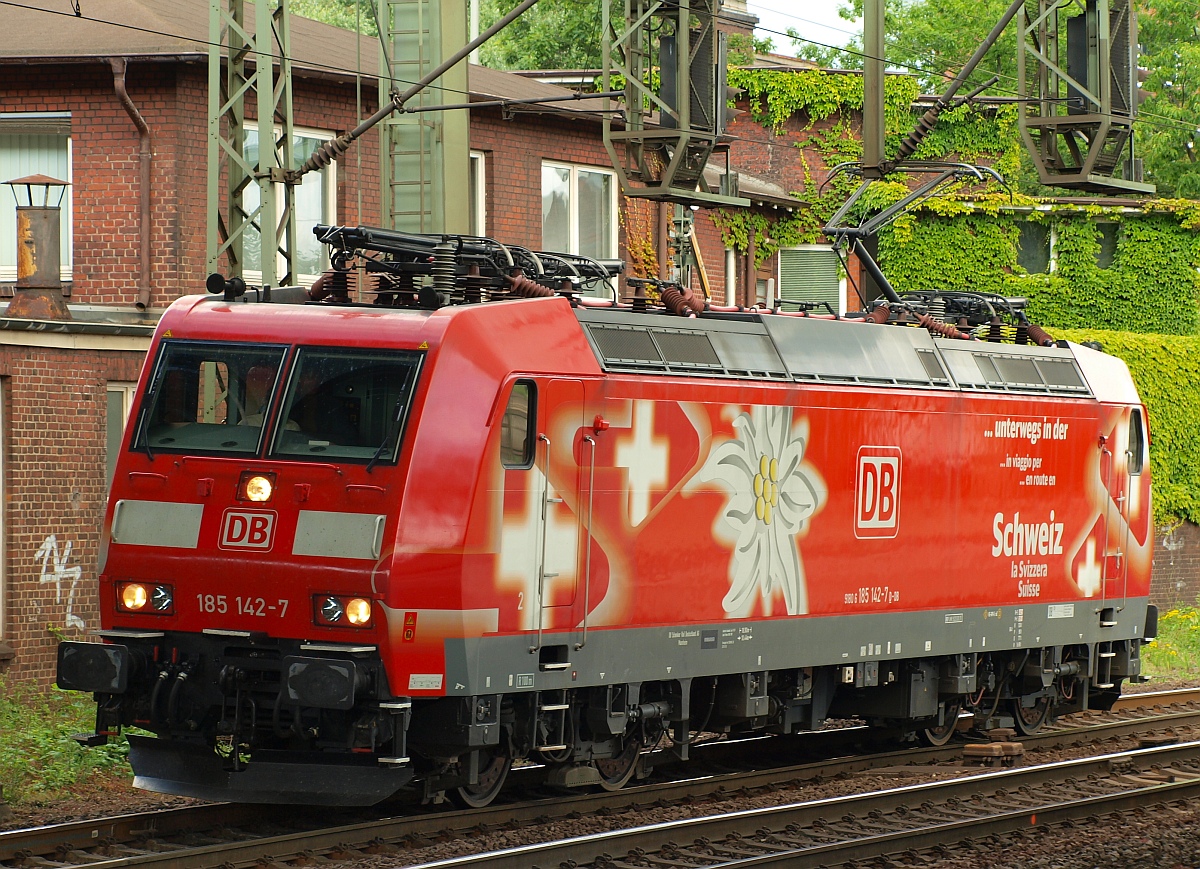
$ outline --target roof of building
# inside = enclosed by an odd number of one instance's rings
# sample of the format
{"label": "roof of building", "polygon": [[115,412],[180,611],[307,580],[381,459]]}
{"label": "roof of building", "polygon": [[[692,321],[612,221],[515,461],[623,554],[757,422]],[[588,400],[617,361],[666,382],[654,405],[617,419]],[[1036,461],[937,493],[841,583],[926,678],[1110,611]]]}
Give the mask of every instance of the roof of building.
{"label": "roof of building", "polygon": [[[469,86],[473,101],[502,100],[523,100],[543,98],[561,98],[576,95],[572,90],[538,80],[530,77],[480,66],[471,65],[468,74]],[[510,108],[512,110],[576,114],[585,113],[600,118],[604,105],[602,99],[581,97],[577,100],[553,103],[529,104]]]}
{"label": "roof of building", "polygon": [[[739,196],[750,200],[753,204],[787,208],[789,210],[808,207],[809,203],[791,195],[782,187],[767,179],[738,170],[730,170],[738,176]],[[725,172],[725,167],[710,161],[706,166],[703,174],[704,182],[712,194],[720,191],[720,178]]]}
{"label": "roof of building", "polygon": [[[20,64],[94,62],[117,56],[142,61],[205,61],[209,44],[209,8],[202,0],[83,0],[81,16],[75,16],[63,0],[31,0],[30,4],[4,7],[7,39],[0,43],[0,63]],[[350,80],[359,74],[373,80],[379,71],[377,39],[292,14],[291,19],[291,41],[294,74]],[[470,64],[468,73],[472,101],[572,97],[571,90],[502,71]],[[555,104],[518,106],[513,110],[594,115],[602,109],[602,101],[594,98]],[[245,3],[246,28],[253,30],[254,3]],[[451,94],[446,94],[446,103],[460,102]]]}
{"label": "roof of building", "polygon": [[760,53],[755,55],[754,62],[743,68],[757,70],[771,70],[798,71],[819,69],[819,64],[810,60],[791,56],[773,53]]}
{"label": "roof of building", "polygon": [[[114,57],[147,60],[196,60],[207,56],[209,40],[209,4],[195,0],[83,0],[80,15],[72,14],[69,4],[56,0],[31,0],[27,4],[6,6],[4,11],[6,38],[0,45],[0,63],[82,62]],[[353,77],[357,35],[352,32],[297,16],[291,16],[291,41],[294,64],[302,74],[327,74],[337,77]],[[374,75],[377,51],[374,37],[363,36],[364,73]],[[246,26],[253,29],[254,3],[245,4]]]}

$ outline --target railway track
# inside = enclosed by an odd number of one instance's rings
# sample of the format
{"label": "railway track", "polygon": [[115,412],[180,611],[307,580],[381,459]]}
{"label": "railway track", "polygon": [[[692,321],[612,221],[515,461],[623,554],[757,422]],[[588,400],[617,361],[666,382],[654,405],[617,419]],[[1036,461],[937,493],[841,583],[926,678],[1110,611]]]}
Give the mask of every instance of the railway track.
{"label": "railway track", "polygon": [[[935,769],[942,775],[958,777],[979,773],[979,767],[949,766],[963,757],[963,745],[860,753],[869,734],[865,727],[808,736],[829,738],[820,750],[841,757],[748,772],[745,768],[779,763],[782,744],[800,748],[808,739],[761,739],[703,745],[687,768],[688,780],[651,783],[609,794],[539,797],[470,811],[450,812],[409,805],[388,815],[355,813],[305,812],[292,807],[246,807],[227,804],[199,806],[0,833],[0,865],[30,869],[84,864],[98,867],[166,865],[177,867],[251,866],[268,857],[276,861],[320,854],[333,858],[389,852],[472,835],[472,831],[505,829],[602,812],[637,813],[640,809],[689,801],[717,806],[731,795],[770,791],[811,780],[881,770],[924,775]],[[1200,733],[1200,708],[1194,695],[1175,691],[1131,696],[1124,708],[1099,723],[1074,724],[1071,720],[1021,741],[1026,750],[1119,741],[1168,730]],[[526,779],[525,791],[537,791],[538,770],[514,771],[514,784]]]}
{"label": "railway track", "polygon": [[862,795],[757,809],[663,823],[418,865],[415,869],[521,869],[564,866],[600,869],[680,869],[785,866],[789,867],[836,866],[885,854],[911,852],[969,838],[1000,835],[1035,827],[1195,799],[1200,795],[1200,741],[1180,745],[1151,748],[978,775],[965,780],[921,784]]}

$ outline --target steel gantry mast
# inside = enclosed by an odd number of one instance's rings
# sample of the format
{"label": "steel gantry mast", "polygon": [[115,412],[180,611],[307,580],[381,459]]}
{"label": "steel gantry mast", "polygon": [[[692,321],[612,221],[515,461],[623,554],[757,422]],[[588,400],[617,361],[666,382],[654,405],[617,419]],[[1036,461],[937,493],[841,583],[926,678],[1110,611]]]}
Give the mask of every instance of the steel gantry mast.
{"label": "steel gantry mast", "polygon": [[1029,0],[1024,4],[1018,55],[1019,95],[1022,101],[1020,129],[1043,184],[1101,193],[1153,194],[1155,187],[1142,181],[1140,163],[1132,155],[1132,130],[1138,104],[1136,15],[1131,0]]}
{"label": "steel gantry mast", "polygon": [[[207,192],[207,270],[240,277],[246,265],[246,257],[257,245],[263,286],[279,286],[294,283],[293,253],[296,249],[296,223],[293,202],[293,128],[289,0],[210,0],[209,55],[209,122]],[[248,150],[248,131],[256,130],[257,147]],[[247,101],[254,107],[253,126],[247,127]],[[253,9],[253,21],[246,21],[247,5]]]}
{"label": "steel gantry mast", "polygon": [[723,0],[604,0],[602,24],[603,91],[610,92],[618,83],[625,88],[624,121],[619,125],[607,111],[603,123],[603,139],[626,196],[685,204],[748,205],[750,201],[738,197],[736,173],[727,171],[720,176],[720,192],[709,193],[704,183],[705,170],[724,133],[726,124],[725,41],[716,24]]}
{"label": "steel gantry mast", "polygon": [[[382,192],[388,226],[397,230],[424,233],[465,233],[469,231],[469,176],[468,113],[464,111],[395,112],[383,122]],[[380,105],[386,105],[391,99],[428,75],[467,42],[467,0],[379,0],[382,61],[379,88]],[[468,101],[467,63],[461,62],[442,73],[435,87],[423,89],[412,100],[417,108]]]}

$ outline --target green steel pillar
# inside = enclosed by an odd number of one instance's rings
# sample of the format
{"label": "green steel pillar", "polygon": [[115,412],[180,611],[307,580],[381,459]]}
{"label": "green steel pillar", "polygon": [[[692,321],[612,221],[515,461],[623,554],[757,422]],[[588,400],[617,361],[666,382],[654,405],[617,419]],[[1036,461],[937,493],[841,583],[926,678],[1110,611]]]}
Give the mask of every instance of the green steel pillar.
{"label": "green steel pillar", "polygon": [[[385,120],[382,126],[381,169],[385,221],[391,228],[402,231],[432,233],[467,233],[469,229],[469,113],[461,111],[400,113]],[[380,84],[380,104],[386,103],[394,92],[402,93],[467,43],[467,0],[379,0],[382,58]],[[407,104],[424,106],[468,102],[467,62],[463,60]]]}
{"label": "green steel pillar", "polygon": [[[293,252],[296,248],[296,230],[292,183],[286,171],[294,168],[289,0],[253,0],[254,22],[246,22],[244,0],[210,0],[208,180],[207,184],[207,269],[240,276],[246,267],[247,245],[257,246],[263,285],[278,286],[294,283]],[[246,98],[253,99],[258,147],[256,157],[247,153]]]}

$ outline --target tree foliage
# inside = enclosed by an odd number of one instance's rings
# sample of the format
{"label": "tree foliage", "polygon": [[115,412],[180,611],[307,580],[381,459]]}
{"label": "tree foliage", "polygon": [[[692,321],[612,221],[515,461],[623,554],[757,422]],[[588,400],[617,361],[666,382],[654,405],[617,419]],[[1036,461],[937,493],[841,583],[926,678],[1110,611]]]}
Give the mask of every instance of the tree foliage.
{"label": "tree foliage", "polygon": [[[939,93],[970,57],[1010,4],[1007,0],[894,0],[887,3],[885,15],[886,58],[892,68],[917,74],[924,90],[931,93]],[[1016,90],[1016,28],[1010,25],[986,55],[968,82],[978,84],[995,74],[1001,76],[997,88]],[[858,69],[862,67],[862,36],[854,36],[841,48],[830,48],[803,41],[792,33],[798,54],[833,68]],[[850,23],[863,16],[864,0],[853,0],[839,7],[839,15]]]}
{"label": "tree foliage", "polygon": [[[535,5],[481,48],[481,60],[485,65],[501,69],[598,69],[601,65],[601,0],[552,0]],[[481,27],[486,28],[516,6],[519,0],[481,0]]]}
{"label": "tree foliage", "polygon": [[[1139,63],[1144,71],[1143,98],[1135,126],[1136,152],[1144,161],[1146,180],[1156,183],[1160,196],[1200,198],[1200,69],[1200,6],[1193,0],[1135,0],[1141,53]],[[925,92],[940,93],[949,77],[958,71],[1009,6],[1008,0],[888,0],[886,7],[887,59],[891,68],[917,73]],[[996,74],[1000,79],[984,93],[999,96],[1015,96],[1018,23],[1012,22],[988,53],[968,82],[977,84]],[[794,39],[799,55],[833,68],[862,68],[862,39],[857,35],[841,48],[826,47]],[[838,11],[847,22],[856,22],[863,14],[864,0],[847,0]],[[1018,185],[1024,192],[1038,192],[1031,168],[1027,164]]]}
{"label": "tree foliage", "polygon": [[[535,6],[486,43],[480,50],[481,60],[485,65],[500,69],[595,69],[601,66],[601,0],[546,0]],[[348,29],[375,36],[378,32],[375,9],[380,0],[291,0],[292,13]],[[514,8],[520,0],[480,0],[480,27],[486,28]]]}
{"label": "tree foliage", "polygon": [[290,9],[292,14],[312,19],[353,31],[359,31],[374,38],[378,32],[375,19],[375,0],[291,0]]}

